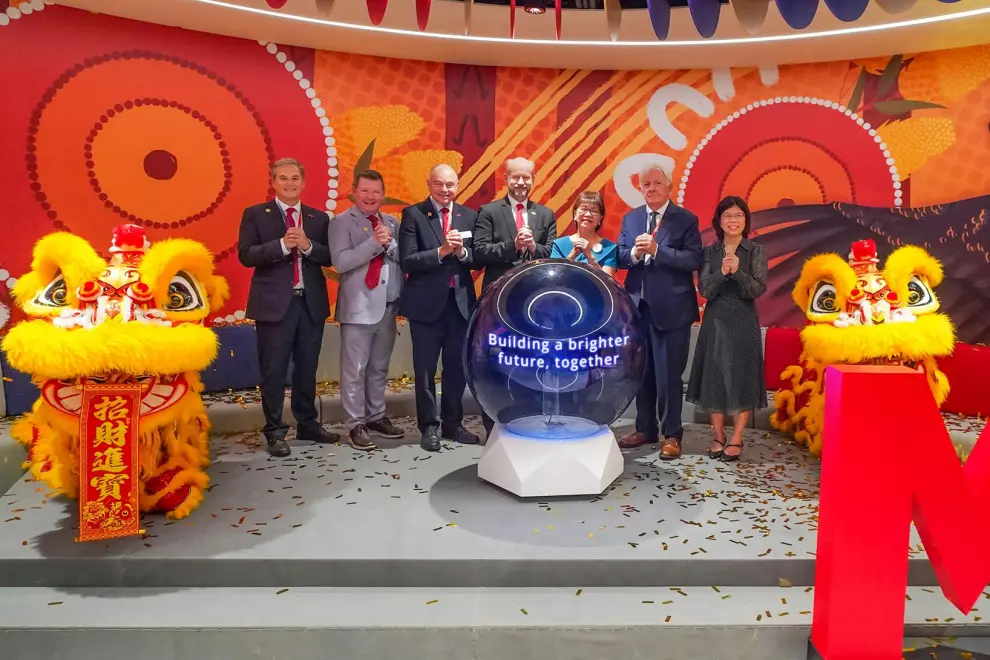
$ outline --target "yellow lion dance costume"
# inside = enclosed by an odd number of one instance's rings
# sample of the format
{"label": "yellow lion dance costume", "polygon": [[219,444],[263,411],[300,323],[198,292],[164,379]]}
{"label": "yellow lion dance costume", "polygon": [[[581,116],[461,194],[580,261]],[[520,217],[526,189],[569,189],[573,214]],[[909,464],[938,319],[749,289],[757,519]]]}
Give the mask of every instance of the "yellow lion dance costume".
{"label": "yellow lion dance costume", "polygon": [[788,367],[780,377],[790,383],[775,394],[776,413],[771,417],[772,427],[790,434],[816,456],[821,456],[824,413],[825,367],[837,364],[885,364],[904,365],[924,371],[939,407],[949,395],[949,380],[937,367],[936,357],[951,355],[955,342],[954,326],[946,315],[937,313],[940,305],[934,290],[943,280],[941,264],[920,247],[906,246],[898,248],[890,255],[881,272],[874,240],[854,242],[847,261],[835,254],[817,255],[806,262],[792,293],[795,302],[805,313],[809,323],[801,332],[802,352],[799,365]]}
{"label": "yellow lion dance costume", "polygon": [[33,476],[71,498],[79,498],[79,466],[80,410],[84,386],[103,383],[140,383],[139,442],[140,510],[166,512],[169,518],[182,519],[200,504],[209,479],[203,469],[209,464],[208,421],[200,394],[203,388],[198,374],[215,359],[219,344],[214,332],[203,325],[210,313],[219,310],[228,296],[227,281],[214,273],[213,255],[200,243],[185,239],[169,239],[150,245],[142,228],[130,224],[115,228],[109,259],[105,261],[84,239],[63,231],[43,237],[35,246],[31,272],[19,279],[13,292],[17,304],[33,319],[14,326],[2,343],[12,366],[31,376],[42,393],[30,412],[13,426],[13,436],[28,447],[27,468]]}

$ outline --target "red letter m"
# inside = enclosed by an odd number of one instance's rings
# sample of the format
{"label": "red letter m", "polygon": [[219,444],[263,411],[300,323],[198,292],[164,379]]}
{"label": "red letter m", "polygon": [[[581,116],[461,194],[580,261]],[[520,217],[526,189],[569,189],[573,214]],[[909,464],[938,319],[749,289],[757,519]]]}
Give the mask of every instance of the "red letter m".
{"label": "red letter m", "polygon": [[820,509],[812,642],[824,660],[899,660],[902,656],[910,526],[913,518],[944,595],[964,613],[968,613],[990,581],[990,438],[986,428],[963,468],[960,462],[923,374],[901,367],[841,366],[829,368],[827,375]]}

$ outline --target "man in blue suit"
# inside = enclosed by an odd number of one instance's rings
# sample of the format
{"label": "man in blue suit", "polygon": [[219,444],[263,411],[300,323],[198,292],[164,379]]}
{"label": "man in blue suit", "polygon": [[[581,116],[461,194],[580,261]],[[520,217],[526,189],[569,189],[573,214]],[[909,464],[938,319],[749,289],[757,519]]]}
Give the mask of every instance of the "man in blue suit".
{"label": "man in blue suit", "polygon": [[[693,274],[701,267],[703,251],[698,219],[693,213],[672,203],[669,198],[672,186],[671,177],[658,162],[646,167],[640,173],[640,188],[646,203],[624,215],[618,242],[620,268],[629,269],[624,285],[642,314],[645,334],[648,338],[648,361],[647,376],[636,398],[637,412],[635,432],[619,440],[620,448],[630,448],[659,441],[661,431],[664,439],[658,457],[668,460],[680,457],[683,432],[681,417],[683,391],[682,376],[689,354],[691,326],[700,319]],[[658,429],[658,411],[661,422]]]}

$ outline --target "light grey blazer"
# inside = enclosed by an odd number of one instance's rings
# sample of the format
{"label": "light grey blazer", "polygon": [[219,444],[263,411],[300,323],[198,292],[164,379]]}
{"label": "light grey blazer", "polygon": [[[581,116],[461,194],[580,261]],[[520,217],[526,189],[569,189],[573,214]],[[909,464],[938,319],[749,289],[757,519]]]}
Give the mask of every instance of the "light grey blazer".
{"label": "light grey blazer", "polygon": [[398,237],[398,221],[394,216],[379,212],[379,216],[392,232],[393,240],[386,248],[381,280],[385,280],[372,290],[368,288],[365,279],[371,259],[384,251],[375,238],[371,222],[355,205],[343,213],[332,218],[329,224],[328,239],[332,264],[340,276],[335,313],[335,320],[339,323],[348,323],[368,325],[376,324],[383,318],[387,303],[398,300],[402,290],[403,276],[399,263]]}

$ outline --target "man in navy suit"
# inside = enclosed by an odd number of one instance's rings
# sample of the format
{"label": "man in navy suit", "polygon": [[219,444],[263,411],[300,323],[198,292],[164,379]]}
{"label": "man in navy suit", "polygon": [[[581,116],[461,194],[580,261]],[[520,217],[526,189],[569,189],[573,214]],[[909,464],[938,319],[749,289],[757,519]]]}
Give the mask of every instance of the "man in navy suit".
{"label": "man in navy suit", "polygon": [[435,452],[440,450],[437,413],[435,379],[438,361],[442,356],[440,424],[440,436],[464,444],[479,444],[480,438],[462,426],[463,412],[462,401],[466,386],[462,355],[468,320],[477,297],[470,269],[473,259],[472,243],[477,213],[453,201],[459,184],[457,174],[450,165],[442,164],[432,169],[426,181],[431,194],[424,202],[403,209],[398,241],[401,266],[407,277],[400,301],[400,313],[409,320],[413,352],[417,416],[423,450]]}
{"label": "man in navy suit", "polygon": [[261,377],[262,406],[265,418],[264,433],[271,456],[286,457],[291,451],[285,440],[288,428],[282,420],[285,386],[290,357],[294,361],[291,408],[297,423],[297,438],[324,443],[335,443],[340,437],[324,429],[319,422],[316,407],[316,375],[325,323],[330,311],[323,267],[332,264],[327,242],[328,214],[300,203],[300,198],[305,185],[305,169],[294,159],[281,159],[273,164],[270,182],[275,191],[275,199],[245,209],[239,229],[238,256],[242,265],[254,269],[245,316],[255,321]]}
{"label": "man in navy suit", "polygon": [[[636,398],[637,412],[635,432],[619,440],[620,447],[629,448],[658,441],[661,431],[664,438],[659,457],[666,460],[678,458],[681,454],[682,425],[681,418],[683,390],[682,375],[686,367],[690,345],[691,326],[700,319],[693,275],[702,265],[703,249],[697,216],[689,211],[673,204],[669,198],[672,186],[670,176],[658,162],[640,172],[640,189],[647,204],[630,211],[623,218],[618,244],[620,268],[628,268],[625,286],[642,314],[649,346],[647,376]],[[658,429],[658,410],[662,421]]]}

